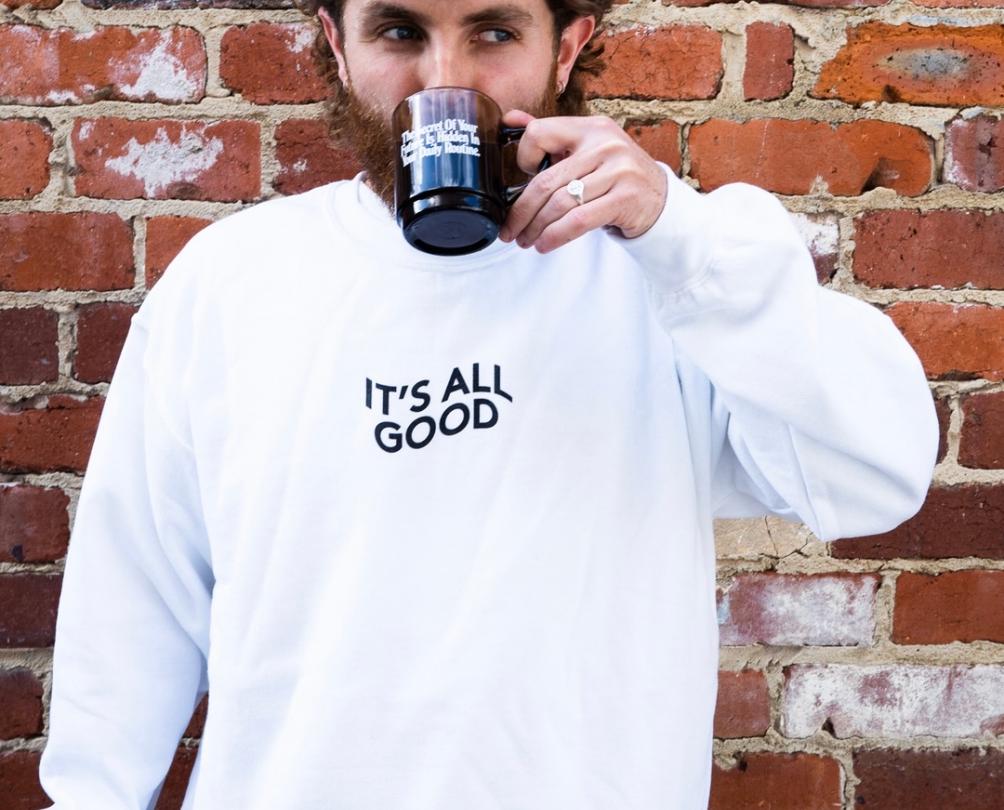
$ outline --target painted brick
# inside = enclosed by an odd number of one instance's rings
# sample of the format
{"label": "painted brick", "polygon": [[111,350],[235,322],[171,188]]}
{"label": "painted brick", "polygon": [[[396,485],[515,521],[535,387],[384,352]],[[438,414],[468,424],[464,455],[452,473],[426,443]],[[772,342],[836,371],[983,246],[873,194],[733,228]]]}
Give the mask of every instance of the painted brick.
{"label": "painted brick", "polygon": [[54,487],[43,487],[25,484],[5,484],[0,484],[0,562],[51,562],[62,558],[66,553],[69,535],[68,497],[64,491]]}
{"label": "painted brick", "polygon": [[1004,787],[1004,750],[961,748],[952,751],[878,749],[857,750],[853,754],[853,768],[859,783],[855,788],[855,808],[910,808],[914,810],[949,810],[954,807],[969,810],[1000,810]]}
{"label": "painted brick", "polygon": [[29,385],[54,381],[58,378],[58,313],[41,307],[24,307],[24,308],[0,310],[0,346],[4,347],[0,354],[0,384],[17,385]]}
{"label": "painted brick", "polygon": [[250,201],[260,196],[260,125],[252,121],[140,120],[98,118],[75,120],[71,137],[77,165],[76,193],[85,196],[119,199],[141,198],[156,199],[170,198],[221,201]]}
{"label": "painted brick", "polygon": [[889,533],[858,538],[846,538],[832,544],[831,553],[834,558],[853,559],[863,558],[878,559],[932,559],[970,557],[1004,559],[1004,534],[1000,531],[1004,522],[1004,485],[968,484],[950,487],[931,487],[921,511]]}
{"label": "painted brick", "polygon": [[138,308],[130,304],[112,302],[81,305],[78,309],[77,334],[77,348],[73,363],[73,374],[80,381],[90,383],[110,381],[127,335],[133,315]]}
{"label": "painted brick", "polygon": [[317,71],[312,58],[312,46],[317,28],[313,22],[284,24],[263,22],[257,22],[249,25],[231,27],[223,35],[220,47],[220,75],[222,83],[229,88],[240,93],[245,100],[260,104],[322,101],[327,95],[327,86]]}
{"label": "painted brick", "polygon": [[152,218],[147,221],[146,238],[145,275],[147,289],[152,288],[174,258],[191,237],[211,223],[213,220],[194,217],[178,216],[161,216]]}
{"label": "painted brick", "polygon": [[97,9],[166,9],[170,10],[195,8],[202,9],[288,9],[297,8],[292,0],[80,0],[84,6]]}
{"label": "painted brick", "polygon": [[1004,468],[1004,393],[996,392],[984,394],[968,394],[959,398],[963,418],[959,451],[959,463],[966,467],[981,469],[995,469]]}
{"label": "painted brick", "polygon": [[0,574],[0,647],[13,648],[32,648],[49,647],[53,646],[57,608],[62,579],[61,575],[25,574]]}
{"label": "painted brick", "polygon": [[944,210],[925,212],[906,210],[884,210],[865,213],[855,219],[855,244],[853,270],[855,278],[872,287],[911,289],[916,287],[1004,289],[1004,213],[973,210]]}
{"label": "painted brick", "polygon": [[785,575],[773,573],[756,573],[737,576],[726,588],[718,604],[721,645],[762,644],[779,645],[871,645],[875,625],[874,604],[879,581],[876,575],[835,574],[817,575]]}
{"label": "painted brick", "polygon": [[1004,643],[1004,611],[999,609],[1004,602],[1004,571],[984,570],[964,570],[931,575],[903,572],[897,577],[893,622],[892,641],[901,644],[947,644],[955,641],[966,642],[982,640]]}
{"label": "painted brick", "polygon": [[16,750],[0,755],[0,800],[6,810],[33,810],[51,807],[52,803],[42,789],[38,777],[40,751]]}
{"label": "painted brick", "polygon": [[5,7],[11,9],[23,8],[42,9],[52,9],[59,5],[63,0],[0,0],[0,7]]}
{"label": "painted brick", "polygon": [[718,94],[724,70],[721,52],[722,46],[721,34],[707,27],[694,25],[672,25],[653,29],[640,28],[610,33],[600,39],[605,48],[604,55],[607,65],[602,74],[587,80],[586,97],[611,96],[644,99],[711,99]]}
{"label": "painted brick", "polygon": [[667,164],[679,175],[681,171],[682,162],[680,137],[681,127],[676,122],[667,120],[652,124],[636,121],[627,121],[624,128],[650,156]]}
{"label": "painted brick", "polygon": [[981,378],[996,381],[1004,380],[1004,309],[978,304],[952,304],[932,302],[898,302],[886,308],[885,313],[890,316],[918,354],[930,379],[960,380]]}
{"label": "painted brick", "polygon": [[790,25],[756,22],[746,27],[746,59],[743,78],[744,98],[748,100],[770,100],[782,98],[791,91],[794,77],[794,32]]}
{"label": "painted brick", "polygon": [[131,226],[116,214],[88,212],[58,213],[34,212],[0,215],[0,290],[13,291],[52,290],[56,289],[101,291],[131,288],[134,278],[134,268],[132,248],[133,234]]}
{"label": "painted brick", "polygon": [[27,668],[19,667],[12,669],[0,669],[0,739],[7,740],[41,734],[43,713],[42,699],[43,689],[37,677]]}
{"label": "painted brick", "polygon": [[[888,4],[892,0],[767,0],[768,3],[774,3],[799,7],[816,8],[851,8],[880,6]],[[714,5],[725,3],[735,3],[739,0],[662,0],[662,6],[696,7]]]}
{"label": "painted brick", "polygon": [[79,400],[73,396],[60,394],[41,398],[34,404],[0,405],[0,472],[33,472],[64,471],[81,473],[85,471],[104,400],[101,396]]}
{"label": "painted brick", "polygon": [[817,98],[835,98],[857,104],[873,100],[877,101],[956,106],[1004,104],[1004,25],[988,25],[971,27],[896,25],[880,22],[870,22],[847,29],[847,43],[830,62],[823,65],[819,78],[810,95]]}
{"label": "painted brick", "polygon": [[280,169],[272,186],[282,194],[296,194],[333,181],[352,178],[363,168],[352,152],[337,146],[329,140],[327,123],[314,119],[287,119],[279,124],[275,129],[276,155]]}
{"label": "painted brick", "polygon": [[792,219],[806,243],[814,262],[818,282],[823,285],[830,281],[836,271],[839,257],[839,227],[837,217],[833,215],[806,214],[799,212],[791,212]]}
{"label": "painted brick", "polygon": [[945,183],[953,183],[966,190],[984,192],[998,192],[1004,190],[1004,119],[995,119],[988,116],[977,116],[967,120],[961,118],[951,122],[946,129],[946,139],[944,177]]}
{"label": "painted brick", "polygon": [[833,758],[801,753],[790,754],[776,753],[739,753],[735,768],[725,769],[714,763],[708,810],[737,810],[741,808],[768,808],[772,810],[836,810],[842,803],[840,763]]}
{"label": "painted brick", "polygon": [[42,192],[49,183],[49,157],[53,144],[51,130],[48,125],[34,121],[13,119],[0,122],[0,143],[4,144],[0,152],[0,199],[28,199]]}
{"label": "painted brick", "polygon": [[714,736],[720,738],[760,737],[767,732],[770,722],[770,705],[768,689],[764,673],[753,668],[733,672],[718,671],[718,691],[714,719]]}
{"label": "painted brick", "polygon": [[207,60],[202,38],[195,29],[180,27],[133,29],[120,26],[108,27],[100,26],[87,34],[68,28],[49,29],[26,25],[2,25],[0,29],[0,102],[45,105],[90,103],[103,100],[178,102],[196,102],[203,98],[206,80]]}
{"label": "painted brick", "polygon": [[796,738],[812,736],[829,719],[835,737],[905,738],[922,735],[938,737],[973,737],[992,736],[1004,732],[1004,665],[866,665],[825,664],[786,666],[781,701],[782,707],[781,726],[783,735]]}
{"label": "painted brick", "polygon": [[713,120],[693,126],[690,131],[691,174],[706,191],[730,182],[743,181],[783,194],[796,195],[826,193],[838,196],[855,196],[877,187],[890,188],[905,196],[919,195],[927,189],[933,176],[933,147],[926,135],[914,128],[886,122],[864,120],[841,124],[807,120],[757,119],[744,122]]}

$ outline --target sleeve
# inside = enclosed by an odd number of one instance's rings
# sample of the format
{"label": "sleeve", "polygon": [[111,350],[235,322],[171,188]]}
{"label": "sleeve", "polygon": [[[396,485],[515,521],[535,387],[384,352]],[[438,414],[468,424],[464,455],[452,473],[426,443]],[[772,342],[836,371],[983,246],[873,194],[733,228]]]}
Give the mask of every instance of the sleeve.
{"label": "sleeve", "polygon": [[806,525],[823,541],[887,532],[918,512],[925,499],[936,461],[939,428],[932,396],[919,357],[889,317],[871,304],[818,284],[812,258],[787,210],[773,194],[747,183],[732,183],[702,195],[661,163],[669,184],[665,208],[656,223],[638,238],[616,237],[642,268],[655,318],[673,341],[681,363],[692,368],[710,385],[710,503],[714,517],[741,517],[771,514]]}
{"label": "sleeve", "polygon": [[166,274],[148,295],[133,319],[111,381],[83,481],[66,559],[56,622],[48,737],[40,762],[40,782],[57,810],[146,810],[154,804],[182,734],[207,686],[208,621],[213,580],[192,452],[166,393],[178,383],[169,370],[151,364],[149,347],[156,332],[146,320],[171,273]]}

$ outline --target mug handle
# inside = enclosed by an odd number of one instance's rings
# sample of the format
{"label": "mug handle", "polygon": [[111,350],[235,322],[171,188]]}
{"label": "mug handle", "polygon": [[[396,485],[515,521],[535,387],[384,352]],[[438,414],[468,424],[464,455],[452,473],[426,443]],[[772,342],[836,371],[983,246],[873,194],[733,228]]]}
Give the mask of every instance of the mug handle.
{"label": "mug handle", "polygon": [[[516,143],[525,131],[525,127],[510,127],[500,124],[500,144],[502,148]],[[518,185],[505,187],[503,194],[507,208],[513,204],[524,190],[530,181]],[[537,169],[536,175],[551,165],[551,154],[545,154]]]}

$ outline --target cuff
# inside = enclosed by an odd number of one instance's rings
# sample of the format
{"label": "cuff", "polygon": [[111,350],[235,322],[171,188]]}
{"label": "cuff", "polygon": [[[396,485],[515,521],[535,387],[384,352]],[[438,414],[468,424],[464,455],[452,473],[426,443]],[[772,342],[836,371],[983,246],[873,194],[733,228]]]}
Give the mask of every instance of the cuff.
{"label": "cuff", "polygon": [[616,228],[607,230],[643,268],[654,287],[664,293],[671,293],[685,287],[700,274],[710,260],[712,251],[710,238],[712,233],[707,214],[708,203],[706,197],[677,176],[671,168],[660,161],[660,165],[667,177],[667,196],[663,210],[653,225],[641,235],[631,238],[624,237]]}

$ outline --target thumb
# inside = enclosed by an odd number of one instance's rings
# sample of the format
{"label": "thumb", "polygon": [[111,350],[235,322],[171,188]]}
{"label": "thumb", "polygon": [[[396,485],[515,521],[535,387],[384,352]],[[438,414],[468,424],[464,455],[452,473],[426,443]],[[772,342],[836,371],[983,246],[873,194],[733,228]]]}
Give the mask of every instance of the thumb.
{"label": "thumb", "polygon": [[533,115],[518,109],[509,110],[503,117],[501,122],[507,126],[514,127],[526,126],[531,121],[535,119]]}

